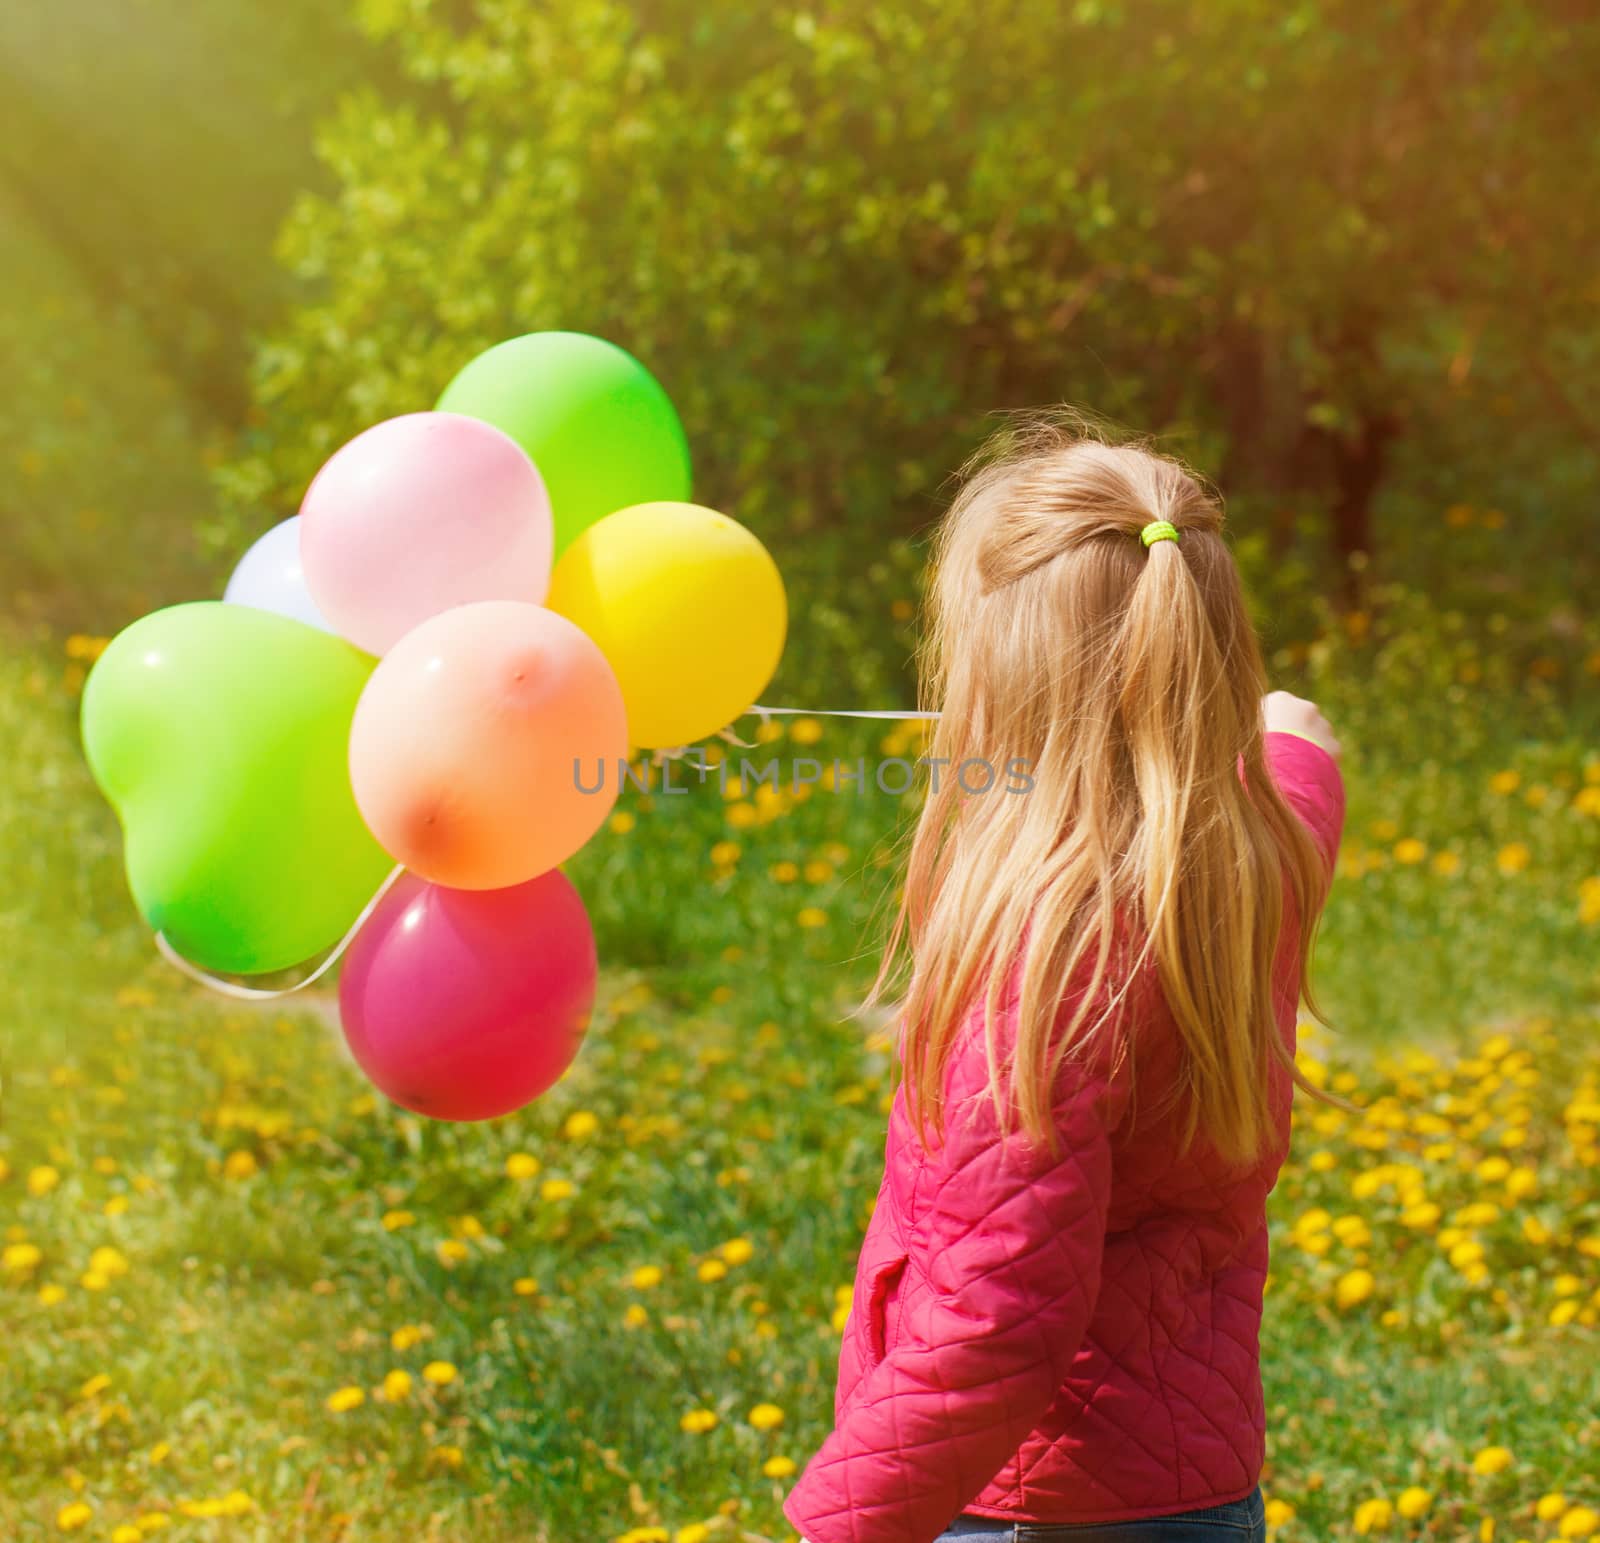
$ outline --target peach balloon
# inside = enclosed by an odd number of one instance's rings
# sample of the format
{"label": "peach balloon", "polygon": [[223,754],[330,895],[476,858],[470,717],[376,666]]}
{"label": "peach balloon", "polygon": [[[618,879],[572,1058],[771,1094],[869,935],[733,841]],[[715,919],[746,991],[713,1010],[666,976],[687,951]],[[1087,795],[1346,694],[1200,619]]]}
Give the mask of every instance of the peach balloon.
{"label": "peach balloon", "polygon": [[491,889],[520,884],[568,859],[597,830],[615,802],[628,741],[623,698],[615,676],[597,646],[578,627],[540,606],[489,600],[447,610],[409,631],[376,666],[355,708],[350,737],[350,772],[356,803],[378,843],[399,862],[425,879],[454,888]]}
{"label": "peach balloon", "polygon": [[335,631],[369,653],[382,654],[414,626],[447,608],[480,600],[514,600],[537,604],[546,598],[554,547],[550,500],[540,474],[521,446],[490,423],[455,413],[419,412],[384,421],[355,436],[326,462],[307,491],[300,510],[300,557],[306,588]]}

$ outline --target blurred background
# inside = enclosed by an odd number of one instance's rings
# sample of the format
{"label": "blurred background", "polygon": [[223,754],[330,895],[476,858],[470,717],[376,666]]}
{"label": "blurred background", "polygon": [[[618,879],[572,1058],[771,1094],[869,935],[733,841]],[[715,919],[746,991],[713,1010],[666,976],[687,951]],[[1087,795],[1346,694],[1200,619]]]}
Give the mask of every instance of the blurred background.
{"label": "blurred background", "polygon": [[[768,701],[818,708],[907,706],[926,534],[996,409],[1069,401],[1156,435],[1220,483],[1277,684],[1317,697],[1345,744],[1351,815],[1317,977],[1332,1028],[1307,1035],[1305,1064],[1360,1104],[1357,1117],[1306,1106],[1275,1206],[1267,1349],[1274,1529],[1284,1537],[1556,1538],[1599,1534],[1600,1300],[1600,539],[1600,285],[1591,214],[1600,198],[1600,19],[1586,2],[1096,0],[983,7],[928,0],[762,7],[676,0],[67,2],[0,13],[0,335],[12,385],[0,400],[0,726],[5,732],[0,1291],[11,1347],[0,1373],[0,1533],[115,1538],[674,1540],[789,1535],[776,1503],[827,1427],[842,1305],[881,1165],[889,1042],[857,1017],[907,802],[874,795],[629,797],[572,868],[600,936],[603,1000],[580,1064],[532,1111],[488,1127],[433,1127],[376,1102],[345,1063],[320,998],[262,1011],[203,997],[157,961],[120,876],[120,832],[88,781],[75,735],[78,689],[105,639],[148,609],[216,594],[249,542],[291,512],[326,455],[377,419],[429,406],[458,367],[501,337],[553,327],[609,336],[655,372],[684,416],[700,499],[754,527],[790,584],[791,643]],[[767,732],[823,757],[915,751],[905,731],[803,718]]]}

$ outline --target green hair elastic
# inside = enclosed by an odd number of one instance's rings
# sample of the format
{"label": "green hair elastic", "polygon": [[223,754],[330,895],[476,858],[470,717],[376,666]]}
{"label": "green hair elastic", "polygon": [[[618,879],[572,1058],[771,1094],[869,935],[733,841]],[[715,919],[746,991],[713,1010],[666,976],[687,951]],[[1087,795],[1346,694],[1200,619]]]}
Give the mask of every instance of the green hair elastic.
{"label": "green hair elastic", "polygon": [[1163,540],[1171,540],[1175,542],[1179,540],[1179,532],[1173,524],[1164,520],[1156,520],[1144,526],[1141,532],[1141,541],[1147,549],[1155,542]]}

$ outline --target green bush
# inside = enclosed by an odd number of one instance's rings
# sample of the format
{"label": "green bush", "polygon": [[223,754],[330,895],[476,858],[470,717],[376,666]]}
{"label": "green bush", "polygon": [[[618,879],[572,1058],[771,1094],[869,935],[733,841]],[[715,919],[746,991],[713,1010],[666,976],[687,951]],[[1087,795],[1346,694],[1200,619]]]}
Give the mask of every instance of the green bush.
{"label": "green bush", "polygon": [[551,326],[595,331],[624,343],[656,370],[685,413],[702,496],[774,538],[838,525],[869,552],[927,520],[941,482],[998,408],[1074,399],[1145,428],[1167,430],[1238,497],[1241,520],[1284,556],[1300,526],[1330,531],[1340,553],[1372,551],[1374,499],[1394,483],[1439,503],[1478,497],[1577,529],[1567,481],[1593,467],[1581,373],[1598,336],[1582,209],[1600,168],[1581,148],[1600,21],[1573,13],[1556,25],[1521,7],[1440,13],[1424,28],[1408,6],[1353,13],[1339,3],[1132,6],[1103,0],[990,8],[905,0],[818,9],[588,0],[551,8],[365,0],[360,19],[405,80],[405,95],[352,94],[323,129],[319,150],[337,188],[300,200],[279,247],[304,296],[257,354],[254,396],[262,417],[224,483],[244,505],[289,508],[326,454],[373,419],[427,405],[458,366],[500,337]]}

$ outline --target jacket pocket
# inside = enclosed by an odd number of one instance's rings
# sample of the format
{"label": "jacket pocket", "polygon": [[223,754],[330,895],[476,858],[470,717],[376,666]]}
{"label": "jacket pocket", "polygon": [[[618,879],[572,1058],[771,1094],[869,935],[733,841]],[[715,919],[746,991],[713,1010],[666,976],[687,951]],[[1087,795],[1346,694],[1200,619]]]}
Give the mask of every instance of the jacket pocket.
{"label": "jacket pocket", "polygon": [[875,1265],[869,1277],[865,1305],[865,1322],[868,1367],[876,1367],[885,1358],[893,1342],[893,1329],[898,1326],[898,1291],[909,1261],[905,1254],[896,1254],[882,1260]]}

